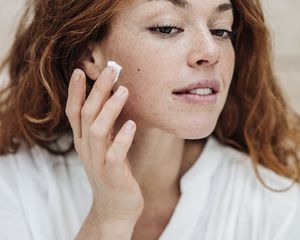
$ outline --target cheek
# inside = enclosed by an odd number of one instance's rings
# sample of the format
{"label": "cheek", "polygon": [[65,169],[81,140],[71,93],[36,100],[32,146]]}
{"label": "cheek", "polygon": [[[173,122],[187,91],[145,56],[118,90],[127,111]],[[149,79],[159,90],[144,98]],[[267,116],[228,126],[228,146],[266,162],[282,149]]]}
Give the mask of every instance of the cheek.
{"label": "cheek", "polygon": [[[151,98],[152,99],[159,95],[159,91],[165,90],[177,74],[178,68],[174,68],[174,63],[175,55],[174,51],[166,53],[165,51],[161,51],[161,46],[155,47],[148,42],[142,39],[124,38],[120,41],[117,41],[115,36],[113,43],[105,46],[107,56],[116,60],[123,68],[119,78],[118,84],[126,86],[130,92],[130,98],[136,101],[147,100],[145,99]],[[171,71],[166,71],[166,69],[174,69]],[[149,45],[153,46],[150,49]]]}
{"label": "cheek", "polygon": [[235,63],[235,52],[233,48],[232,48],[229,54],[228,59],[229,59],[228,64],[229,73],[231,76],[232,77],[234,71]]}
{"label": "cheek", "polygon": [[221,64],[219,65],[220,67],[219,72],[222,74],[222,78],[224,82],[224,84],[227,88],[230,86],[228,86],[231,82],[232,77],[233,75],[235,63],[235,53],[233,47],[227,47],[222,53],[220,61]]}
{"label": "cheek", "polygon": [[142,41],[139,41],[132,39],[123,40],[122,42],[118,42],[114,41],[113,49],[110,44],[105,48],[107,56],[116,60],[123,68],[119,78],[118,84],[113,88],[117,88],[117,85],[122,85],[128,88],[129,92],[129,97],[123,109],[122,113],[125,117],[129,117],[133,119],[148,120],[151,115],[154,115],[155,109],[157,110],[157,106],[153,100],[161,97],[161,93],[165,91],[166,87],[165,80],[170,78],[167,74],[167,71],[162,70],[168,68],[170,64],[169,60],[160,55],[160,53],[152,49],[147,48]]}

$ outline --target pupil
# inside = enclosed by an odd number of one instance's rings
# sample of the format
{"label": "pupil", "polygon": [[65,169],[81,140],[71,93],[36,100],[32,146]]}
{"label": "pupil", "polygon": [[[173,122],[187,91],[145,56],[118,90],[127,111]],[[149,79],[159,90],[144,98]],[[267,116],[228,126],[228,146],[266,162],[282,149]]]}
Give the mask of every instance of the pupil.
{"label": "pupil", "polygon": [[169,33],[173,30],[169,27],[161,27],[160,29],[162,33]]}
{"label": "pupil", "polygon": [[217,34],[218,36],[222,36],[223,35],[223,31],[221,30],[217,30]]}

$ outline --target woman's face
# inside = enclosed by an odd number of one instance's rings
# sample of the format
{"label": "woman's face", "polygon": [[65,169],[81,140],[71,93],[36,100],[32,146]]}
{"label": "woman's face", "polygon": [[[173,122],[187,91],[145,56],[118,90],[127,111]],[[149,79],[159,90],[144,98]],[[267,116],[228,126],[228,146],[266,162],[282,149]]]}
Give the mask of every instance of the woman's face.
{"label": "woman's face", "polygon": [[[230,0],[189,0],[185,5],[182,1],[162,0],[134,0],[113,18],[111,31],[107,38],[99,44],[104,54],[105,60],[113,60],[120,64],[123,68],[117,85],[122,85],[127,87],[129,91],[129,97],[120,116],[124,120],[132,119],[136,122],[138,128],[158,128],[183,139],[198,139],[208,136],[214,129],[225,102],[233,73],[235,57],[231,40],[228,33],[231,29],[233,22],[233,16]],[[196,95],[173,94],[175,90],[183,89],[196,83],[202,83],[198,88],[204,88]],[[196,97],[200,99],[196,101],[190,100]],[[213,94],[209,93],[213,87]]]}

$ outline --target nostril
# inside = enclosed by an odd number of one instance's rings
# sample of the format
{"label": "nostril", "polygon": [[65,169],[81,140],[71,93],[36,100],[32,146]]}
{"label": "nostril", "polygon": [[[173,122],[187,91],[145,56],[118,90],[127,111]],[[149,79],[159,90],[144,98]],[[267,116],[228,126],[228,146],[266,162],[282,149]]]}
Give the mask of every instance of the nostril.
{"label": "nostril", "polygon": [[196,65],[202,65],[206,63],[210,65],[212,65],[218,63],[218,60],[211,60],[213,61],[203,59],[202,60],[198,60],[196,63],[198,64]]}
{"label": "nostril", "polygon": [[199,60],[198,59],[197,64],[201,65],[205,62],[209,62],[206,60]]}

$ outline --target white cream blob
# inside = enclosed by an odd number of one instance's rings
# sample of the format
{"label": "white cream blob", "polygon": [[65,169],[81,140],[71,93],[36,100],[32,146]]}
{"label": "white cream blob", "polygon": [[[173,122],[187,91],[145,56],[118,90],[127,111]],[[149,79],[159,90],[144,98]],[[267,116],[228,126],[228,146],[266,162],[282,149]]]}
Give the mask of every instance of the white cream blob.
{"label": "white cream blob", "polygon": [[107,64],[107,66],[110,66],[114,68],[117,74],[116,75],[114,82],[114,85],[117,81],[121,71],[123,68],[118,64],[114,61],[108,61]]}

